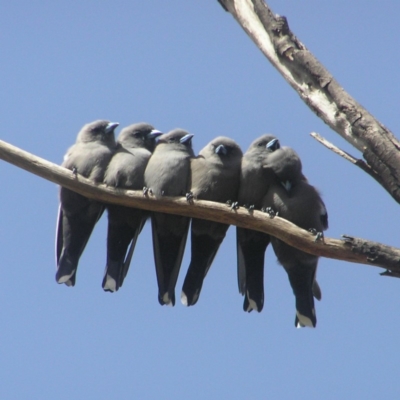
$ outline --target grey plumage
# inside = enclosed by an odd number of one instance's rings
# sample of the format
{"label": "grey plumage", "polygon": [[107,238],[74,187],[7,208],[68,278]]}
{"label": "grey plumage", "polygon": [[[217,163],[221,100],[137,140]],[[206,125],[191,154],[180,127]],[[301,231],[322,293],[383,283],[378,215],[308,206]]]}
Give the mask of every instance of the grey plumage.
{"label": "grey plumage", "polygon": [[[240,168],[242,152],[238,145],[231,139],[224,137],[217,137],[201,150],[198,157],[191,159],[191,192],[194,198],[219,202],[236,201],[238,193]],[[229,225],[200,219],[192,219],[191,228],[191,260],[182,289],[181,300],[184,305],[189,306],[196,304],[200,294],[204,279],[227,232]]]}
{"label": "grey plumage", "polygon": [[[161,136],[145,170],[145,184],[156,197],[167,196],[183,196],[190,190],[190,159],[194,156],[191,144],[192,135],[181,129],[175,129],[166,134]],[[159,292],[158,298],[161,305],[167,304],[173,306],[175,302],[175,287],[185,248],[190,219],[185,217],[155,212],[151,214],[153,248]]]}
{"label": "grey plumage", "polygon": [[[321,232],[328,228],[328,217],[326,208],[317,190],[310,185],[302,173],[301,161],[296,153],[290,148],[284,147],[278,149],[268,156],[265,168],[274,178],[266,196],[263,201],[264,207],[270,207],[282,217],[305,229],[311,229]],[[301,251],[290,246],[277,238],[271,237],[271,242],[278,259],[286,271],[296,299],[296,313],[295,326],[300,327],[309,326],[316,327],[316,316],[313,296],[321,299],[321,292],[315,279],[318,261],[318,257]]]}
{"label": "grey plumage", "polygon": [[[68,189],[60,187],[60,203],[56,233],[56,258],[57,264],[56,281],[71,286],[75,286],[76,274],[79,260],[95,225],[104,211],[104,205],[98,202],[89,199]],[[76,142],[66,153],[62,166],[82,175],[96,182],[102,182],[106,168],[115,150],[116,145],[114,135],[114,130],[119,125],[102,119],[85,125],[78,134]]]}
{"label": "grey plumage", "polygon": [[[250,312],[254,310],[261,312],[264,302],[264,259],[265,251],[270,241],[270,236],[264,233],[242,228],[237,228],[237,244],[238,278],[239,292],[245,296],[243,307],[244,311]],[[238,201],[240,206],[254,206],[255,209],[260,210],[263,208],[263,200],[267,193],[271,183],[271,179],[269,171],[263,168],[266,158],[280,145],[274,135],[267,134],[260,137],[253,142],[242,158]]]}
{"label": "grey plumage", "polygon": [[[107,261],[102,286],[105,291],[114,292],[121,287],[127,274],[137,239],[144,225],[149,213],[144,210],[110,204],[107,206],[108,214]],[[117,141],[118,147],[107,168],[103,182],[110,186],[134,190],[141,190],[144,186],[144,172],[155,145],[155,140],[161,133],[145,122],[128,126],[121,131]]]}

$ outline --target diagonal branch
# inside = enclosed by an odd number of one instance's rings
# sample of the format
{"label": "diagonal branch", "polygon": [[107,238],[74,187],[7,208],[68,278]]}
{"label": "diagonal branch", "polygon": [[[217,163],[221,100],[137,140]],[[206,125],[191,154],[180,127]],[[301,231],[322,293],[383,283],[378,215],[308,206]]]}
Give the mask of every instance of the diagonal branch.
{"label": "diagonal branch", "polygon": [[320,256],[346,261],[381,267],[388,270],[386,275],[396,276],[400,275],[400,249],[362,239],[346,236],[341,240],[327,238],[323,240],[315,241],[314,235],[279,217],[272,218],[267,214],[260,211],[250,211],[242,207],[237,210],[226,204],[196,200],[189,203],[185,198],[167,197],[157,199],[140,191],[132,191],[108,187],[102,184],[97,184],[69,170],[45,160],[0,140],[0,158],[8,162],[48,180],[72,190],[94,200],[150,210],[210,220],[230,224],[263,232],[270,234],[301,250]]}
{"label": "diagonal branch", "polygon": [[368,174],[380,184],[382,184],[382,180],[378,174],[367,164],[362,159],[358,159],[354,157],[348,153],[340,149],[318,134],[318,133],[313,132],[309,134],[319,142],[330,150],[342,157],[348,161],[362,169],[362,170]]}
{"label": "diagonal branch", "polygon": [[380,179],[380,183],[399,204],[400,202],[400,143],[392,133],[359,104],[346,92],[326,69],[313,55],[294,35],[290,30],[286,18],[273,14],[271,10],[263,0],[218,0],[225,10],[229,11],[263,53],[315,114],[356,148],[361,151],[368,165]]}

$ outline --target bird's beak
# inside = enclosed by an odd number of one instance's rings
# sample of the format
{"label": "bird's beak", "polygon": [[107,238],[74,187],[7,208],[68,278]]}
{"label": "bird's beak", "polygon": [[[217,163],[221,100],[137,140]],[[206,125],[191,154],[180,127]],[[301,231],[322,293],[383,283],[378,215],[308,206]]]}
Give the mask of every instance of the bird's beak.
{"label": "bird's beak", "polygon": [[195,135],[191,134],[188,134],[184,136],[180,139],[180,143],[184,144],[186,143],[190,143],[190,141],[193,137]]}
{"label": "bird's beak", "polygon": [[115,129],[119,126],[119,123],[117,122],[111,122],[106,126],[105,130],[107,134],[113,133]]}
{"label": "bird's beak", "polygon": [[225,146],[221,144],[217,148],[216,146],[215,152],[216,154],[221,155],[221,154],[225,155],[227,154],[227,150]]}
{"label": "bird's beak", "polygon": [[147,139],[155,139],[164,133],[161,132],[161,131],[154,129],[149,133],[147,135]]}
{"label": "bird's beak", "polygon": [[275,138],[276,139],[274,139],[267,143],[266,148],[271,149],[269,150],[274,151],[280,148],[279,140]]}

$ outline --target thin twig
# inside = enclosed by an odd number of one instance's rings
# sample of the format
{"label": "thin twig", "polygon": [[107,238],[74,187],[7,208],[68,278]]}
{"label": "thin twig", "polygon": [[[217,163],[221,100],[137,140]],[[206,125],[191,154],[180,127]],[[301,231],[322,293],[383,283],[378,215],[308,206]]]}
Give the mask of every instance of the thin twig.
{"label": "thin twig", "polygon": [[321,136],[317,133],[311,131],[310,135],[319,142],[330,150],[342,157],[348,161],[362,169],[362,170],[368,174],[379,183],[382,184],[382,181],[379,175],[362,159],[358,159],[341,149],[336,146]]}

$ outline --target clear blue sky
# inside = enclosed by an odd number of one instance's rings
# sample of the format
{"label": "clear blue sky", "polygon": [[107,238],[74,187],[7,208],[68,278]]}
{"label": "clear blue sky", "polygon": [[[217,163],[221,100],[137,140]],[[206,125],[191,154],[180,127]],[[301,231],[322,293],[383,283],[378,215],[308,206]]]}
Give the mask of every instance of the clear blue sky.
{"label": "clear blue sky", "polygon": [[[198,305],[187,309],[179,303],[173,308],[159,306],[149,228],[148,224],[139,239],[129,274],[121,291],[112,295],[100,289],[105,262],[106,219],[99,223],[82,258],[75,288],[55,284],[54,235],[58,202],[56,185],[0,161],[1,194],[0,227],[1,288],[0,293],[0,399],[180,399],[256,399],[353,399],[400,398],[399,382],[400,280],[378,276],[380,269],[321,258],[318,278],[323,291],[323,300],[317,304],[317,329],[294,329],[294,300],[286,275],[269,249],[266,259],[266,301],[262,314],[244,314],[236,280],[235,235],[232,227],[207,277]],[[146,120],[165,132],[179,126],[195,134],[193,142],[196,153],[216,135],[232,136],[245,151],[253,139],[266,132],[275,133],[283,143],[296,149],[303,161],[305,175],[321,190],[329,212],[330,228],[326,235],[337,238],[343,233],[374,240],[399,247],[400,208],[372,178],[315,142],[308,134],[314,130],[357,157],[359,153],[321,122],[306,106],[257,49],[230,15],[224,12],[216,0],[202,1],[177,0],[55,2],[51,0],[3,2],[0,8],[0,103],[2,119],[0,138],[58,164],[83,124],[101,118],[120,122],[121,126]],[[287,16],[291,29],[354,97],[389,128],[398,133],[400,80],[399,23],[400,5],[398,1],[325,1],[269,0],[273,12]],[[177,286],[178,298],[189,259],[186,252]]]}

